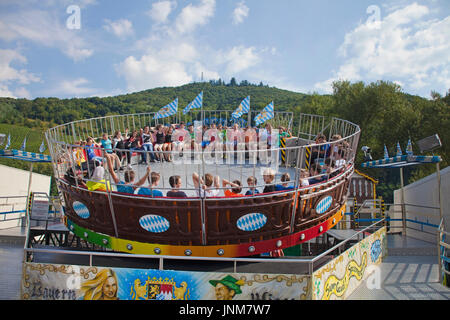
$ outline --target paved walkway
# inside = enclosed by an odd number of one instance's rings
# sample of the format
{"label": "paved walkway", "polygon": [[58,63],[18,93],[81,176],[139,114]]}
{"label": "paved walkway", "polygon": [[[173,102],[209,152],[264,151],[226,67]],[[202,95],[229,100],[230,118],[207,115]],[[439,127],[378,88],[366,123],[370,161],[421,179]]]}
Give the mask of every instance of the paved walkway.
{"label": "paved walkway", "polygon": [[398,235],[388,235],[387,239],[388,251],[388,255],[379,267],[380,281],[380,289],[374,288],[374,281],[364,282],[350,295],[349,300],[450,300],[450,288],[445,287],[439,283],[437,249],[436,244]]}
{"label": "paved walkway", "polygon": [[0,300],[15,300],[20,299],[20,285],[22,274],[22,263],[24,248],[22,243],[15,241],[10,241],[0,240]]}
{"label": "paved walkway", "polygon": [[[438,282],[438,272],[437,257],[433,256],[388,256],[380,266],[381,285],[379,289],[369,289],[366,281],[357,288],[348,299],[351,300],[450,300],[450,288],[446,288]],[[369,287],[373,287],[373,282],[369,282]]]}

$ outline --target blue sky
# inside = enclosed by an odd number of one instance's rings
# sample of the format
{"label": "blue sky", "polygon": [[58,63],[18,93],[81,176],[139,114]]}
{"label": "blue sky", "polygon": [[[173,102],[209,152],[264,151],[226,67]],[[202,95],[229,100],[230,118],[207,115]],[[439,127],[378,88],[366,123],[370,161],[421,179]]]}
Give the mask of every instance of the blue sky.
{"label": "blue sky", "polygon": [[338,79],[369,82],[379,80],[388,80],[398,83],[405,92],[428,97],[432,89],[444,95],[450,87],[450,2],[446,0],[390,1],[342,0],[338,1],[266,0],[68,0],[0,0],[0,95],[19,98],[54,97],[62,98],[117,95],[164,86],[176,86],[200,80],[202,73],[205,80],[221,78],[227,82],[233,77],[255,83],[263,82],[271,86],[303,93],[331,93],[331,82]]}

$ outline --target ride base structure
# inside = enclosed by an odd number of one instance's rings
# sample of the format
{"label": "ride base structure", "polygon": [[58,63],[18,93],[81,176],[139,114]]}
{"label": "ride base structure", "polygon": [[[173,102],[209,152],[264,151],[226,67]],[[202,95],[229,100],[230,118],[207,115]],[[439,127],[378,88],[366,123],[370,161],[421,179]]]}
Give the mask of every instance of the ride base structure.
{"label": "ride base structure", "polygon": [[[345,298],[367,275],[366,270],[370,265],[380,263],[385,253],[386,228],[381,220],[370,228],[354,232],[355,239],[343,244],[354,245],[343,252],[335,247],[307,261],[280,257],[282,250],[319,238],[325,239],[326,233],[337,226],[345,214],[346,197],[360,134],[360,127],[345,120],[300,114],[296,135],[278,143],[279,134],[275,129],[261,130],[256,135],[248,134],[224,141],[212,132],[203,132],[210,143],[198,148],[195,138],[187,144],[194,147],[170,152],[172,162],[150,163],[151,170],[144,164],[137,163],[145,150],[115,150],[130,153],[130,165],[138,182],[149,171],[159,172],[162,184],[154,187],[165,194],[174,188],[166,183],[172,175],[181,177],[186,198],[157,197],[139,194],[138,189],[149,186],[142,184],[132,193],[119,192],[122,178],[120,170],[112,175],[107,169],[103,180],[95,181],[105,186],[104,190],[91,190],[86,187],[97,167],[109,163],[104,150],[93,147],[99,158],[97,162],[81,164],[75,157],[77,151],[88,150],[76,142],[90,137],[100,138],[103,132],[125,131],[130,123],[138,124],[131,131],[152,119],[152,113],[98,118],[74,122],[51,129],[46,134],[56,178],[64,209],[63,220],[73,239],[93,245],[101,250],[49,249],[33,242],[33,235],[28,239],[24,264],[21,295],[23,299],[72,299],[195,300],[328,299]],[[209,197],[191,182],[194,171],[202,178],[208,173],[230,181],[242,180],[242,195],[249,187],[244,184],[251,174],[258,182],[253,186],[261,192],[247,196],[228,197],[224,196]],[[316,143],[314,138],[323,132],[331,142]],[[146,261],[133,266],[119,263],[122,259]],[[264,192],[264,187],[284,185],[284,189]],[[305,172],[310,172],[309,185],[302,183]],[[49,258],[52,254],[60,257],[63,251],[71,259]],[[333,260],[334,255],[341,253],[342,257]],[[271,268],[259,268],[276,262]],[[232,263],[233,267],[225,267],[224,263]],[[246,133],[252,132],[252,128],[247,128]],[[228,189],[223,185],[219,190]]]}

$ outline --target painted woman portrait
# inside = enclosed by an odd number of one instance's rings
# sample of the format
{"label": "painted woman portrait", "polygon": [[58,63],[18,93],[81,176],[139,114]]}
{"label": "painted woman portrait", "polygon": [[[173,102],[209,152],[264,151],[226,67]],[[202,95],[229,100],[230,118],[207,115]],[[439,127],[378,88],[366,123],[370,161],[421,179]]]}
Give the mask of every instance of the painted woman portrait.
{"label": "painted woman portrait", "polygon": [[94,278],[83,283],[81,289],[84,294],[84,300],[118,300],[117,294],[118,290],[118,284],[117,277],[115,273],[112,269],[102,269]]}

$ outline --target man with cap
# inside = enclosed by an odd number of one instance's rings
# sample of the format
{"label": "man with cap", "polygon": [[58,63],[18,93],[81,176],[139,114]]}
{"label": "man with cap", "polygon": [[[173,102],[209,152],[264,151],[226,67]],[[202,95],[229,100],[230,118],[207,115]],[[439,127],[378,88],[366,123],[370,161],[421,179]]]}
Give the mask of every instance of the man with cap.
{"label": "man with cap", "polygon": [[230,275],[229,275],[220,280],[210,280],[209,283],[215,287],[215,294],[217,300],[232,300],[236,294],[241,294],[242,292],[240,287],[246,283],[241,280],[236,279]]}

